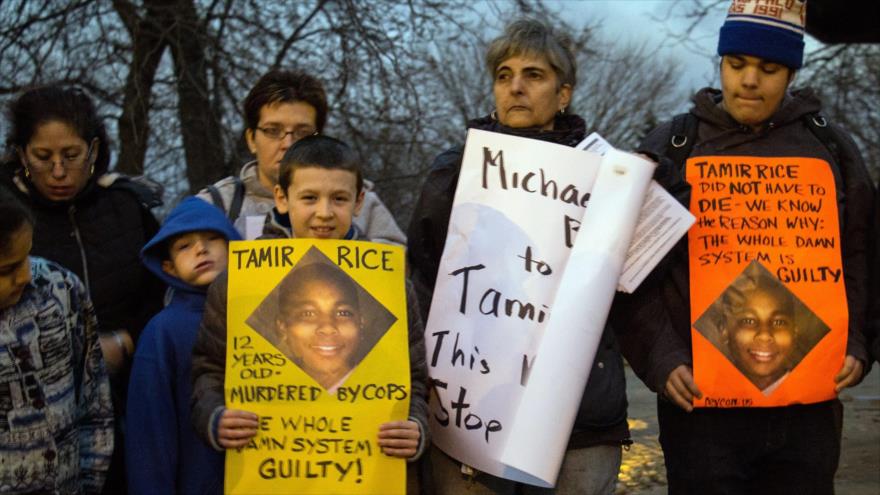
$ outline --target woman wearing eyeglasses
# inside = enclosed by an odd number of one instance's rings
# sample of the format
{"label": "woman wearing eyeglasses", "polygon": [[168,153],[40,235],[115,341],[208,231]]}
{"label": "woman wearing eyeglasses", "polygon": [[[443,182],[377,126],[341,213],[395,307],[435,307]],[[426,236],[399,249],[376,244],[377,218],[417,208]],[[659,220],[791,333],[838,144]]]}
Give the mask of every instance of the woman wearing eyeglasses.
{"label": "woman wearing eyeglasses", "polygon": [[273,187],[278,181],[279,162],[287,149],[295,142],[306,136],[320,132],[325,125],[328,108],[325,91],[319,80],[303,72],[297,71],[272,70],[261,77],[249,92],[243,103],[246,129],[244,135],[248,149],[255,159],[244,165],[238,176],[227,177],[200,191],[197,196],[224,209],[240,234],[247,239],[253,239],[261,235],[265,218],[274,205]]}
{"label": "woman wearing eyeglasses", "polygon": [[[304,137],[322,132],[327,119],[328,105],[324,87],[318,79],[302,71],[274,69],[264,74],[251,89],[243,103],[246,129],[244,135],[248,149],[254,155],[254,160],[244,165],[237,177],[227,177],[200,191],[197,196],[224,209],[238,231],[248,240],[262,236],[265,219],[274,206],[273,188],[278,181],[279,163],[287,149]],[[361,212],[354,222],[368,240],[403,245],[406,241],[405,236],[386,207],[372,189],[372,182],[365,181],[365,196]]]}
{"label": "woman wearing eyeglasses", "polygon": [[[124,410],[128,363],[138,336],[145,323],[161,308],[164,286],[147,272],[139,261],[140,248],[158,231],[158,225],[148,208],[161,204],[157,192],[127,178],[107,173],[110,160],[109,144],[104,126],[90,98],[80,90],[58,86],[46,86],[26,91],[9,105],[8,156],[2,166],[2,183],[18,193],[31,207],[36,217],[33,234],[33,254],[57,262],[80,277],[92,298],[98,318],[102,351],[111,379],[117,428],[121,426]],[[104,493],[124,493],[123,461],[115,454]]]}

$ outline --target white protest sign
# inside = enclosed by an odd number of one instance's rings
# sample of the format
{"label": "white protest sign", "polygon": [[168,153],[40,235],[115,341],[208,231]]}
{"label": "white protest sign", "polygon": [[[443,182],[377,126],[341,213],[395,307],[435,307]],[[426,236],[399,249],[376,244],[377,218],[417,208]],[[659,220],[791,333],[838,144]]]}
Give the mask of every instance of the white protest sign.
{"label": "white protest sign", "polygon": [[436,395],[430,402],[433,440],[436,445],[451,456],[482,471],[506,478],[515,478],[518,474],[500,462],[518,401],[569,254],[576,233],[573,229],[580,221],[589,197],[589,190],[598,172],[600,156],[568,147],[479,130],[469,130],[443,256],[441,260],[425,335],[429,368]]}
{"label": "white protest sign", "polygon": [[[553,486],[558,466],[550,475],[544,467],[515,462],[516,469],[501,462],[544,328],[551,319],[551,306],[563,304],[555,298],[600,166],[600,155],[559,145],[471,129],[465,150],[444,253],[440,266],[425,335],[434,390],[431,418],[435,444],[453,457],[484,472],[537,485]],[[555,376],[553,389],[559,395],[575,395],[578,400],[588,375],[577,376],[568,373]],[[597,296],[609,300],[613,295],[619,273],[615,274]],[[612,226],[611,230],[627,238],[617,248],[624,254],[633,228]],[[572,423],[560,438],[551,439],[561,458]],[[581,360],[591,363],[596,344],[592,344],[592,350],[587,357],[584,348],[568,348]],[[636,205],[617,204],[617,208],[629,209],[627,215],[637,218],[643,190]],[[577,292],[567,307],[591,298],[593,294]],[[650,180],[651,172],[627,173],[634,178]],[[553,411],[555,421],[556,402],[542,403],[543,411]],[[598,343],[603,327],[599,324],[590,337]],[[607,310],[597,318],[604,324]],[[636,156],[614,152],[639,161]]]}

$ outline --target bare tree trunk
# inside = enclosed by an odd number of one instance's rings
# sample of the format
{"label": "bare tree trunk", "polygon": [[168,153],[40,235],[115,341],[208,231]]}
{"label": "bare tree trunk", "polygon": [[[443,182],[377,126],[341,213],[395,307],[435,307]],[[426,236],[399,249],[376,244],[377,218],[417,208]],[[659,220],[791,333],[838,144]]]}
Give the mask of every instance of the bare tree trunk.
{"label": "bare tree trunk", "polygon": [[219,117],[215,113],[210,97],[210,90],[208,82],[208,64],[205,45],[207,37],[192,0],[178,0],[174,15],[174,23],[170,33],[170,46],[174,59],[178,98],[178,113],[187,166],[187,177],[191,192],[195,192],[206,185],[226,175],[225,164],[225,147],[221,134]]}
{"label": "bare tree trunk", "polygon": [[134,7],[128,2],[117,0],[114,4],[114,8],[130,32],[133,48],[132,59],[124,90],[122,109],[118,122],[118,136],[120,153],[116,169],[121,172],[132,175],[143,174],[145,157],[150,133],[149,116],[152,88],[156,72],[167,44],[167,40],[163,31],[168,24],[170,9],[173,5],[173,0],[160,0],[146,1],[146,14],[144,18],[138,18],[134,11]]}

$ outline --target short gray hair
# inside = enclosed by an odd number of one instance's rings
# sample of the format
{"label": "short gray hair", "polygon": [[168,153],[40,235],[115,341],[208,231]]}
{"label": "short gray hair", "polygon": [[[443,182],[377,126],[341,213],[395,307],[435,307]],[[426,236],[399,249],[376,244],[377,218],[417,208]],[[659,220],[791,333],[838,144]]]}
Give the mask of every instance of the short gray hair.
{"label": "short gray hair", "polygon": [[573,88],[576,84],[576,63],[572,50],[572,42],[569,36],[555,32],[543,22],[531,19],[521,19],[513,22],[506,27],[504,33],[490,43],[486,54],[485,63],[490,76],[494,78],[495,71],[499,65],[509,58],[516,56],[528,55],[544,57],[555,72],[561,85],[568,84]]}

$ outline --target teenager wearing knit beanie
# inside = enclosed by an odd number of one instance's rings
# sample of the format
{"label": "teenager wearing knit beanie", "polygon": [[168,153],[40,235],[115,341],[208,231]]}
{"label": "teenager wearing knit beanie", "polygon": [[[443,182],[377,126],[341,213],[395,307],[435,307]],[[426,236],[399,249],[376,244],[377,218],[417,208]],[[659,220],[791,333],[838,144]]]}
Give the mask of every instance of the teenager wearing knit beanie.
{"label": "teenager wearing knit beanie", "polygon": [[[811,89],[789,90],[795,72],[803,64],[805,0],[733,0],[719,38],[721,89],[704,88],[694,96],[692,109],[650,132],[638,150],[659,160],[657,179],[687,207],[707,197],[698,167],[714,159],[727,164],[754,163],[800,163],[798,171],[785,179],[791,188],[806,191],[818,177],[830,188],[822,206],[832,220],[821,231],[835,240],[833,247],[796,247],[793,241],[785,246],[787,255],[755,260],[754,251],[783,252],[774,239],[790,239],[806,233],[780,219],[777,227],[761,233],[773,237],[773,247],[749,245],[731,230],[719,237],[717,223],[700,221],[689,230],[689,243],[680,243],[665,259],[660,270],[646,280],[634,295],[618,297],[612,312],[612,327],[627,330],[619,334],[622,351],[635,372],[658,396],[658,419],[670,494],[832,493],[840,454],[842,406],[835,393],[860,381],[868,359],[863,331],[867,315],[868,259],[875,192],[859,152],[850,137],[820,114],[822,104]],[[771,386],[758,385],[756,375],[782,352],[783,343],[771,343],[779,317],[737,316],[738,327],[755,326],[754,341],[735,335],[744,351],[732,356],[719,326],[713,336],[703,330],[702,318],[735,282],[755,262],[780,286],[794,293],[814,315],[823,315],[828,333],[802,350],[797,362],[786,361],[775,368]],[[778,197],[764,182],[747,197],[731,186],[723,215],[747,217],[746,201],[761,201],[780,218],[790,215],[777,207]],[[834,260],[840,271],[839,281],[780,280],[780,270],[807,270],[820,258]],[[723,261],[702,269],[706,247],[699,241],[714,236],[725,250],[752,253],[752,259]],[[753,359],[751,377],[742,361]],[[800,329],[816,321],[800,317]],[[827,367],[827,375],[815,373],[816,365]],[[714,382],[704,377],[712,374],[724,378]],[[734,407],[712,408],[719,403]],[[707,212],[707,219],[719,214]]]}
{"label": "teenager wearing knit beanie", "polygon": [[759,0],[733,0],[727,18],[719,33],[718,54],[722,56],[721,71],[723,107],[735,120],[756,130],[778,109],[796,70],[802,66],[804,45],[804,30],[806,2],[802,0],[763,1]]}

